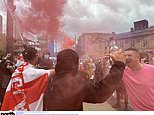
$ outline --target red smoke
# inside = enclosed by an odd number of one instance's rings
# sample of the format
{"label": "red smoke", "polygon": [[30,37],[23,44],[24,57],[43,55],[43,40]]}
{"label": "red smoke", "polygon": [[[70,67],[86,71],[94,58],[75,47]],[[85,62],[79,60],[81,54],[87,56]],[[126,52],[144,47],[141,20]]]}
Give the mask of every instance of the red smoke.
{"label": "red smoke", "polygon": [[42,36],[50,37],[55,38],[59,31],[59,29],[61,26],[61,24],[59,20],[60,16],[62,16],[64,4],[65,4],[66,0],[29,0],[31,7],[29,7],[25,9],[24,8],[17,12],[20,12],[19,16],[17,16],[18,22],[23,30],[23,31],[35,33],[33,34],[42,34]]}
{"label": "red smoke", "polygon": [[65,49],[72,48],[75,43],[75,40],[70,38],[69,36],[65,35],[64,36],[64,41],[63,39],[62,49]]}

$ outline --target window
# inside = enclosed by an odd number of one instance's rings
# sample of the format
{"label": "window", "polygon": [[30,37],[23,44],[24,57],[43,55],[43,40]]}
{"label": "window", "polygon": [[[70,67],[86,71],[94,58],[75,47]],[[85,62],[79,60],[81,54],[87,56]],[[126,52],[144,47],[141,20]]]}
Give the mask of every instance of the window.
{"label": "window", "polygon": [[137,38],[136,42],[140,42],[142,40],[138,39]]}
{"label": "window", "polygon": [[143,40],[143,47],[147,47],[148,45],[148,44],[147,40]]}
{"label": "window", "polygon": [[131,47],[135,47],[135,41],[133,40],[131,40]]}

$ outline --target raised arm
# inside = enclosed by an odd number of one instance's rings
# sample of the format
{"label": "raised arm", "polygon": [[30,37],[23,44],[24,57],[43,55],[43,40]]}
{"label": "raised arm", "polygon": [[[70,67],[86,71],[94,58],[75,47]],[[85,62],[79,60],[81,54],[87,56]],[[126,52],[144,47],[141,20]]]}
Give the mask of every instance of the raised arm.
{"label": "raised arm", "polygon": [[124,67],[125,69],[124,58],[122,52],[115,52],[115,53],[111,55],[112,59],[113,59],[114,63],[111,68],[108,75],[104,79],[99,82],[92,84],[94,83],[88,82],[85,88],[85,95],[84,100],[85,102],[96,103],[101,103],[106,101],[112,94],[120,82],[123,75]]}

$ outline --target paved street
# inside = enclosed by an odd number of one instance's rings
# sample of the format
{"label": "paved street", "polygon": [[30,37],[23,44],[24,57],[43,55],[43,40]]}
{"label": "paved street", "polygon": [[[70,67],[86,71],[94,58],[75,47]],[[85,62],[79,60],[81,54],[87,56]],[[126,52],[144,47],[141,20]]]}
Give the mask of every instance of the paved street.
{"label": "paved street", "polygon": [[[124,104],[122,99],[121,102],[121,108],[115,108],[117,109],[113,108],[112,109],[112,105],[116,104],[115,103],[115,97],[113,94],[106,102],[98,104],[84,103],[84,111],[124,111]],[[132,109],[130,106],[131,105],[128,105],[129,109],[130,112]]]}
{"label": "paved street", "polygon": [[94,104],[84,103],[84,111],[116,111],[116,109],[112,108],[111,105],[106,102],[104,103],[98,104]]}

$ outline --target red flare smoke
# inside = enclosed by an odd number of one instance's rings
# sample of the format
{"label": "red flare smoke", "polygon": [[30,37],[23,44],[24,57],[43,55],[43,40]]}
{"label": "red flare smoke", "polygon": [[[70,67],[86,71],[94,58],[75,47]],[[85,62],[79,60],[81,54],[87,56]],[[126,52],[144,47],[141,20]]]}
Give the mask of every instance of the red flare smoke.
{"label": "red flare smoke", "polygon": [[27,32],[31,32],[35,34],[40,34],[40,33],[44,34],[41,36],[46,36],[50,37],[55,38],[59,31],[59,29],[61,26],[61,24],[59,20],[60,16],[62,16],[64,4],[65,4],[66,0],[29,0],[31,7],[28,7],[28,9],[20,9],[20,13],[18,18],[18,22],[19,21],[19,17],[20,18],[20,22],[17,23],[19,23],[22,29]]}
{"label": "red flare smoke", "polygon": [[64,35],[64,41],[63,39],[62,49],[66,49],[74,47],[72,46],[75,45],[75,41],[76,40],[72,39],[66,35]]}

